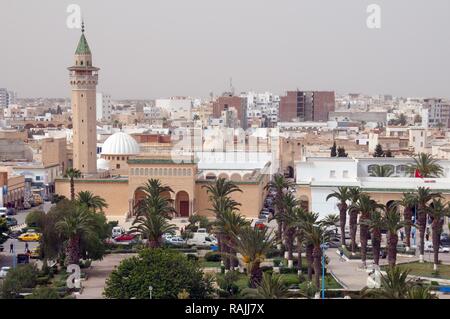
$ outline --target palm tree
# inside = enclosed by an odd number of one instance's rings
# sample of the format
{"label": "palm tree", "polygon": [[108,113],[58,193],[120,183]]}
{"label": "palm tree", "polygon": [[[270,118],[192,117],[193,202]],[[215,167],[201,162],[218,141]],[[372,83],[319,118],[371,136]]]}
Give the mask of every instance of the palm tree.
{"label": "palm tree", "polygon": [[243,293],[244,298],[251,299],[284,299],[289,298],[290,294],[287,287],[282,281],[282,276],[275,274],[270,274],[269,272],[265,272],[262,279],[261,283],[257,285],[254,289],[249,288],[244,290]]}
{"label": "palm tree", "polygon": [[438,299],[437,295],[431,292],[430,288],[432,287],[428,286],[420,285],[416,285],[409,289],[408,288],[406,299]]}
{"label": "palm tree", "polygon": [[80,178],[82,174],[81,171],[78,170],[73,168],[70,168],[66,170],[64,177],[70,179],[70,189],[71,199],[72,201],[75,200],[75,190],[74,179],[79,178]]}
{"label": "palm tree", "polygon": [[[227,180],[223,178],[219,178],[213,183],[202,186],[206,189],[212,208],[208,209],[216,215],[216,219],[222,214],[227,211],[238,211],[241,204],[231,199],[231,195],[236,192],[242,192],[238,186],[234,182]],[[227,249],[225,245],[225,241],[222,237],[226,235],[219,232],[221,231],[217,229],[215,231],[218,241],[219,251],[223,253]]]}
{"label": "palm tree", "polygon": [[372,171],[371,170],[370,176],[375,177],[389,177],[393,174],[393,170],[392,166],[386,165],[376,165]]}
{"label": "palm tree", "polygon": [[313,256],[314,274],[314,280],[316,288],[320,288],[320,282],[322,251],[321,245],[329,240],[331,232],[327,230],[324,226],[319,223],[319,224],[308,225],[305,229],[305,235],[308,241],[313,247],[313,251],[312,256]]}
{"label": "palm tree", "polygon": [[419,248],[420,250],[419,261],[422,262],[424,261],[424,243],[427,220],[428,207],[428,203],[434,199],[441,197],[441,193],[434,193],[428,188],[423,187],[419,187],[415,195],[417,204],[417,224],[419,231],[420,244]]}
{"label": "palm tree", "polygon": [[344,249],[345,245],[345,235],[346,217],[348,206],[347,201],[349,201],[351,196],[350,189],[347,187],[339,187],[338,190],[328,195],[326,199],[327,201],[331,198],[335,198],[339,201],[338,202],[337,206],[339,210],[339,217],[341,236],[341,245]]}
{"label": "palm tree", "polygon": [[[218,233],[222,234],[222,238],[224,247],[224,251],[223,251],[225,259],[225,269],[233,268],[238,266],[238,262],[236,258],[236,252],[234,248],[235,245],[233,241],[234,236],[238,234],[242,228],[250,226],[250,223],[241,215],[238,212],[228,209],[217,216],[215,223],[216,229]],[[230,256],[226,256],[229,254]]]}
{"label": "palm tree", "polygon": [[443,228],[444,220],[446,216],[449,216],[449,206],[443,203],[441,199],[433,199],[432,203],[428,209],[428,213],[432,220],[432,239],[434,259],[434,270],[437,271],[439,262],[439,256],[440,238]]}
{"label": "palm tree", "polygon": [[431,154],[425,153],[420,153],[414,158],[414,163],[408,166],[408,169],[411,174],[415,174],[416,171],[418,171],[422,177],[427,178],[439,177],[443,175],[443,170],[442,166],[438,162],[438,160],[434,158]]}
{"label": "palm tree", "polygon": [[313,226],[317,224],[319,214],[316,213],[303,211],[302,216],[300,216],[298,227],[304,237],[305,247],[305,251],[308,269],[308,279],[312,281],[313,265],[314,259],[313,255],[314,249],[314,243],[309,240],[305,233],[311,230]]}
{"label": "palm tree", "polygon": [[375,266],[379,267],[379,262],[381,246],[382,235],[381,231],[384,225],[384,221],[381,212],[376,209],[372,211],[369,219],[360,222],[366,224],[371,232],[372,249],[374,261]]}
{"label": "palm tree", "polygon": [[401,200],[397,201],[397,205],[399,205],[403,207],[404,208],[403,213],[403,218],[405,222],[405,241],[406,239],[405,245],[407,250],[409,250],[411,245],[411,232],[412,222],[413,208],[414,210],[417,204],[416,196],[412,193],[403,193],[403,196]]}
{"label": "palm tree", "polygon": [[261,283],[263,274],[260,265],[264,260],[267,253],[273,244],[272,233],[268,233],[267,228],[262,229],[247,227],[241,229],[238,235],[233,235],[233,244],[234,242],[236,252],[242,256],[242,261],[246,264],[248,272],[250,276],[250,287],[255,288]]}
{"label": "palm tree", "polygon": [[360,246],[361,256],[362,262],[364,267],[366,267],[367,249],[368,236],[369,228],[367,224],[367,220],[369,220],[371,213],[378,208],[380,208],[380,204],[375,201],[367,194],[361,194],[357,202],[351,205],[351,209],[355,210],[361,213],[360,222],[360,242],[361,248]]}
{"label": "palm tree", "polygon": [[[357,230],[358,214],[360,213],[356,208],[355,206],[358,201],[360,196],[361,196],[361,192],[359,188],[355,187],[351,187],[349,191],[350,195],[350,206],[348,209],[350,219],[349,220],[350,233],[351,241],[351,247],[352,253],[353,255],[356,251],[356,236]],[[344,236],[345,238],[345,233]]]}
{"label": "palm tree", "polygon": [[[300,207],[296,207],[292,216],[292,219],[288,223],[295,226],[295,234],[297,245],[297,268],[299,276],[302,272],[302,258],[304,239],[305,239],[303,226],[307,222],[308,216],[307,218],[308,213],[304,209]],[[318,216],[314,219],[317,220]]]}
{"label": "palm tree", "polygon": [[377,289],[364,289],[362,295],[367,296],[374,297],[380,299],[405,299],[408,291],[414,286],[414,282],[410,279],[407,278],[410,271],[406,270],[402,271],[401,267],[391,267],[386,271],[386,275],[381,274],[381,287]]}
{"label": "palm tree", "polygon": [[394,267],[396,264],[397,249],[398,239],[398,231],[405,226],[405,222],[401,220],[401,216],[395,206],[390,208],[386,208],[385,216],[383,218],[383,226],[387,231],[387,236],[388,256],[388,260],[389,266]]}
{"label": "palm tree", "polygon": [[93,236],[95,231],[92,217],[89,210],[88,210],[83,206],[79,206],[74,210],[72,211],[55,225],[57,231],[61,237],[67,240],[66,247],[67,264],[78,264],[81,254],[80,244],[83,237],[88,239]]}
{"label": "palm tree", "polygon": [[[294,183],[288,180],[281,174],[275,174],[272,181],[269,182],[265,187],[266,190],[273,188],[276,190],[275,203],[275,218],[278,214],[282,214],[283,209],[282,198],[284,192],[290,188],[294,186]],[[278,231],[277,236],[280,243],[282,242],[283,234],[282,235],[283,230],[283,226],[281,222],[278,222]]]}
{"label": "palm tree", "polygon": [[161,247],[162,243],[162,236],[167,233],[174,234],[177,228],[174,224],[170,224],[167,217],[157,212],[157,211],[150,210],[148,211],[144,211],[138,215],[134,221],[130,230],[140,234],[148,239],[147,245],[151,248],[156,248]]}
{"label": "palm tree", "polygon": [[329,214],[319,222],[325,227],[331,227],[335,230],[340,222],[340,217],[336,214]]}
{"label": "palm tree", "polygon": [[296,230],[296,226],[295,221],[296,214],[295,209],[299,206],[299,202],[292,193],[288,192],[282,194],[281,200],[281,204],[283,208],[281,213],[279,213],[277,217],[278,223],[284,225],[284,239],[285,245],[287,249],[288,256],[287,256],[289,268],[292,268],[293,262],[293,249]]}
{"label": "palm tree", "polygon": [[80,205],[85,205],[88,209],[94,211],[92,212],[96,212],[98,211],[102,212],[104,208],[107,208],[108,206],[106,202],[102,197],[94,195],[92,192],[88,191],[80,191],[77,195],[77,200]]}

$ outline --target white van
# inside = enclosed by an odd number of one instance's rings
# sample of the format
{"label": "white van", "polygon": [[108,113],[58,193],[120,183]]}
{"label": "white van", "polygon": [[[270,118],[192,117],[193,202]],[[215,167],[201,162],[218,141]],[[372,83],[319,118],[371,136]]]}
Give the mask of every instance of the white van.
{"label": "white van", "polygon": [[124,232],[125,234],[125,230],[121,227],[118,226],[114,227],[113,226],[112,233],[112,238],[115,238],[123,234]]}
{"label": "white van", "polygon": [[7,208],[3,207],[0,207],[0,218],[6,218],[7,214]]}
{"label": "white van", "polygon": [[189,245],[198,246],[213,246],[217,245],[217,240],[211,235],[205,232],[195,232],[194,234],[193,232],[193,237],[187,240],[187,244]]}

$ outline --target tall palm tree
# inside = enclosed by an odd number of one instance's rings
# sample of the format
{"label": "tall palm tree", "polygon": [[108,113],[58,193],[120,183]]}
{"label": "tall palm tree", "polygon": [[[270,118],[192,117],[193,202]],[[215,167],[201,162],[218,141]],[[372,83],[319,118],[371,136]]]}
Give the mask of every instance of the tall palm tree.
{"label": "tall palm tree", "polygon": [[369,219],[360,222],[366,224],[371,232],[372,249],[373,253],[374,263],[379,268],[379,262],[381,246],[382,235],[381,231],[384,226],[384,222],[383,217],[381,213],[378,209],[372,211]]}
{"label": "tall palm tree", "polygon": [[266,228],[262,229],[247,227],[241,229],[238,235],[233,235],[233,243],[234,243],[236,252],[242,256],[242,261],[246,264],[248,272],[250,276],[250,288],[256,288],[261,282],[263,274],[260,265],[264,260],[267,253],[272,246],[274,241],[271,233]]}
{"label": "tall palm tree", "polygon": [[[231,199],[231,194],[238,192],[243,192],[234,182],[227,180],[223,178],[219,178],[213,183],[205,185],[201,187],[206,189],[212,208],[208,209],[215,214],[217,220],[221,214],[227,211],[238,211],[241,204]],[[219,251],[223,253],[228,249],[225,244],[225,240],[222,238],[226,235],[220,232],[220,229],[216,228],[215,233],[218,240]]]}
{"label": "tall palm tree", "polygon": [[167,233],[174,234],[176,229],[175,225],[169,223],[169,219],[165,216],[153,210],[144,211],[138,215],[134,221],[130,230],[140,234],[148,239],[147,245],[151,248],[157,248],[162,246],[162,236]]}
{"label": "tall palm tree", "polygon": [[439,177],[443,175],[443,170],[442,166],[438,162],[438,160],[434,158],[431,154],[427,153],[418,153],[414,159],[414,163],[408,166],[408,169],[411,174],[415,174],[416,171],[418,171],[422,177],[428,178]]}
{"label": "tall palm tree", "polygon": [[275,274],[270,274],[269,272],[265,272],[262,279],[261,283],[257,284],[256,288],[252,289],[244,289],[243,294],[244,298],[251,299],[284,299],[289,298],[290,294],[287,287],[282,281],[282,276]]}
{"label": "tall palm tree", "polygon": [[403,196],[401,200],[397,201],[398,202],[396,203],[404,208],[403,213],[403,218],[405,222],[405,245],[407,250],[409,250],[411,245],[411,234],[412,220],[413,210],[417,205],[417,199],[414,193],[403,193]]}
{"label": "tall palm tree", "polygon": [[362,262],[364,267],[366,267],[367,251],[368,234],[369,230],[367,223],[373,211],[381,207],[377,202],[370,198],[371,197],[367,194],[362,193],[359,197],[358,201],[351,205],[351,209],[353,209],[361,213],[360,220],[360,242],[361,248],[360,246],[361,256]]}
{"label": "tall palm tree", "polygon": [[314,225],[317,225],[319,214],[311,212],[304,211],[302,215],[298,225],[299,229],[304,237],[306,258],[308,269],[308,280],[312,280],[314,258],[313,254],[314,250],[314,244],[306,234],[306,233],[312,229]]}
{"label": "tall palm tree", "polygon": [[[290,188],[294,186],[294,183],[285,178],[283,174],[275,174],[272,179],[265,187],[266,190],[272,188],[276,189],[275,204],[275,218],[278,214],[282,214],[283,208],[282,199],[283,193],[287,191]],[[283,226],[280,221],[278,224],[278,230],[277,237],[278,235],[278,240],[281,244],[283,237]]]}
{"label": "tall palm tree", "polygon": [[339,201],[338,202],[337,206],[339,210],[339,217],[341,236],[341,245],[344,249],[345,245],[345,235],[346,217],[348,206],[347,202],[350,200],[351,193],[349,188],[344,186],[345,187],[338,187],[338,190],[328,195],[326,199],[327,201],[331,198],[335,198]]}
{"label": "tall palm tree", "polygon": [[394,172],[392,166],[386,165],[376,165],[370,174],[370,176],[375,177],[390,177],[393,173]]}
{"label": "tall palm tree", "polygon": [[77,195],[76,199],[80,205],[85,205],[88,209],[93,211],[94,212],[100,211],[102,213],[103,209],[108,207],[108,205],[105,200],[101,197],[93,194],[92,192],[88,191],[80,191]]}
{"label": "tall palm tree", "polygon": [[439,256],[440,238],[443,228],[445,217],[450,216],[450,210],[447,204],[443,203],[441,199],[433,199],[432,204],[428,208],[428,213],[432,220],[432,239],[434,259],[434,270],[437,271],[439,262]]}
{"label": "tall palm tree", "polygon": [[234,247],[235,245],[233,241],[235,235],[239,234],[239,233],[242,228],[250,226],[250,222],[237,212],[229,209],[219,214],[215,222],[216,229],[218,233],[222,234],[222,238],[224,247],[223,251],[225,259],[225,268],[228,269],[233,268],[238,266],[238,262],[236,258],[236,252]]}
{"label": "tall palm tree", "polygon": [[308,241],[313,247],[313,251],[312,256],[313,256],[314,274],[314,280],[316,288],[320,288],[320,281],[322,254],[322,250],[321,245],[329,240],[331,235],[331,232],[327,230],[324,226],[320,224],[315,224],[306,226],[305,231],[305,235]]}
{"label": "tall palm tree", "polygon": [[71,199],[72,201],[75,200],[75,190],[74,179],[79,178],[80,178],[82,174],[81,171],[78,170],[73,168],[68,168],[70,169],[67,169],[64,175],[65,178],[69,178],[70,180],[70,189]]}
{"label": "tall palm tree", "polygon": [[424,262],[424,245],[425,235],[427,220],[428,206],[429,202],[436,198],[443,196],[439,193],[434,193],[428,188],[423,187],[419,187],[415,195],[417,204],[417,213],[418,217],[416,222],[419,230],[420,245],[419,248],[420,252],[419,253],[419,262]]}
{"label": "tall palm tree", "polygon": [[401,220],[401,215],[395,207],[387,208],[385,214],[383,218],[383,226],[387,231],[388,260],[389,266],[394,267],[396,264],[397,251],[398,237],[398,231],[404,227],[405,222]]}
{"label": "tall palm tree", "polygon": [[[300,207],[296,207],[292,216],[292,218],[289,222],[289,224],[295,226],[295,234],[297,245],[297,268],[299,276],[302,272],[302,260],[303,246],[305,238],[304,231],[304,225],[307,221],[308,217],[307,218],[308,212]],[[314,219],[317,220],[318,216]]]}
{"label": "tall palm tree", "polygon": [[299,206],[299,202],[292,193],[288,192],[282,195],[281,199],[281,203],[283,208],[281,213],[277,216],[278,223],[284,225],[284,233],[283,231],[285,245],[287,249],[288,256],[287,256],[289,268],[292,268],[293,262],[293,252],[294,244],[296,229],[295,219],[296,215],[295,209]]}
{"label": "tall palm tree", "polygon": [[88,210],[83,206],[79,206],[74,210],[72,211],[55,225],[57,231],[63,239],[67,240],[66,247],[66,254],[67,258],[66,260],[68,264],[78,264],[81,256],[81,251],[80,246],[82,237],[88,239],[94,236],[94,225],[92,217],[89,210]]}
{"label": "tall palm tree", "polygon": [[355,206],[358,201],[360,196],[361,196],[361,192],[359,188],[355,187],[351,187],[349,191],[350,195],[350,205],[348,209],[349,215],[350,239],[351,237],[351,248],[352,254],[356,253],[356,236],[357,230],[358,214],[360,213]]}
{"label": "tall palm tree", "polygon": [[319,222],[326,227],[331,227],[335,229],[339,224],[340,222],[340,217],[336,214],[329,214]]}

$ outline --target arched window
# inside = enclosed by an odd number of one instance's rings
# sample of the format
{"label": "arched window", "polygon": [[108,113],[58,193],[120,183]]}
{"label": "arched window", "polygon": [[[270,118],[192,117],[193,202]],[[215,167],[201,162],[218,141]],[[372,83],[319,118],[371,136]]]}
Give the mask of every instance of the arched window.
{"label": "arched window", "polygon": [[140,168],[140,175],[143,176],[144,176],[144,168]]}
{"label": "arched window", "polygon": [[149,170],[149,174],[151,177],[154,173],[153,172],[153,168],[150,168]]}
{"label": "arched window", "polygon": [[380,166],[376,164],[372,164],[368,166],[368,168],[367,172],[370,174],[372,174],[377,168],[378,167]]}
{"label": "arched window", "polygon": [[167,168],[164,168],[164,173],[163,174],[164,176],[168,176],[168,173]]}
{"label": "arched window", "polygon": [[145,168],[145,176],[148,176],[149,174],[149,169],[147,168]]}

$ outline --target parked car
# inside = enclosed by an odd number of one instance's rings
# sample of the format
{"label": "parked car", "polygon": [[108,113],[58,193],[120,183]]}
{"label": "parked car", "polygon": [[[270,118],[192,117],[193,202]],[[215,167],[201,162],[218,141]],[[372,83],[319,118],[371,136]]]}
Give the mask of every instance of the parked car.
{"label": "parked car", "polygon": [[178,236],[175,236],[168,239],[166,239],[166,243],[170,245],[175,245],[175,246],[179,245],[183,245],[186,244],[186,240]]}
{"label": "parked car", "polygon": [[7,211],[7,215],[10,216],[15,215],[17,214],[16,209],[12,208],[8,208]]}
{"label": "parked car", "polygon": [[136,235],[132,234],[123,234],[121,235],[116,237],[113,239],[117,242],[122,242],[131,241],[135,239],[136,237]]}
{"label": "parked car", "polygon": [[188,239],[187,242],[188,245],[201,246],[213,246],[217,245],[217,241],[212,235],[205,233],[201,233],[195,232],[194,234],[193,232],[193,237]]}
{"label": "parked car", "polygon": [[3,267],[1,267],[0,272],[0,279],[4,279],[7,275],[8,271],[12,268],[5,266]]}
{"label": "parked car", "polygon": [[[429,242],[428,241],[425,245],[424,251],[427,252],[433,252],[433,244]],[[445,247],[441,246],[439,248],[439,253],[448,253],[450,252],[450,248],[449,247]]]}
{"label": "parked car", "polygon": [[17,257],[17,264],[28,264],[29,262],[30,256],[27,254],[18,254]]}
{"label": "parked car", "polygon": [[125,233],[124,229],[121,227],[117,226],[112,228],[112,238],[118,237],[119,236]]}
{"label": "parked car", "polygon": [[22,231],[21,230],[17,230],[15,231],[11,231],[9,234],[10,237],[14,239],[19,237],[22,233]]}
{"label": "parked car", "polygon": [[29,232],[22,234],[17,238],[21,241],[25,241],[29,242],[38,241],[41,239],[41,234],[32,232]]}
{"label": "parked car", "polygon": [[18,222],[17,219],[16,219],[13,217],[7,216],[9,217],[6,217],[7,226],[10,227],[17,226]]}
{"label": "parked car", "polygon": [[440,244],[445,247],[449,247],[450,245],[450,238],[449,234],[445,233],[443,233],[442,235],[441,233]]}
{"label": "parked car", "polygon": [[31,251],[29,255],[30,258],[33,259],[38,259],[40,256],[40,247],[38,246],[36,247],[34,247]]}

